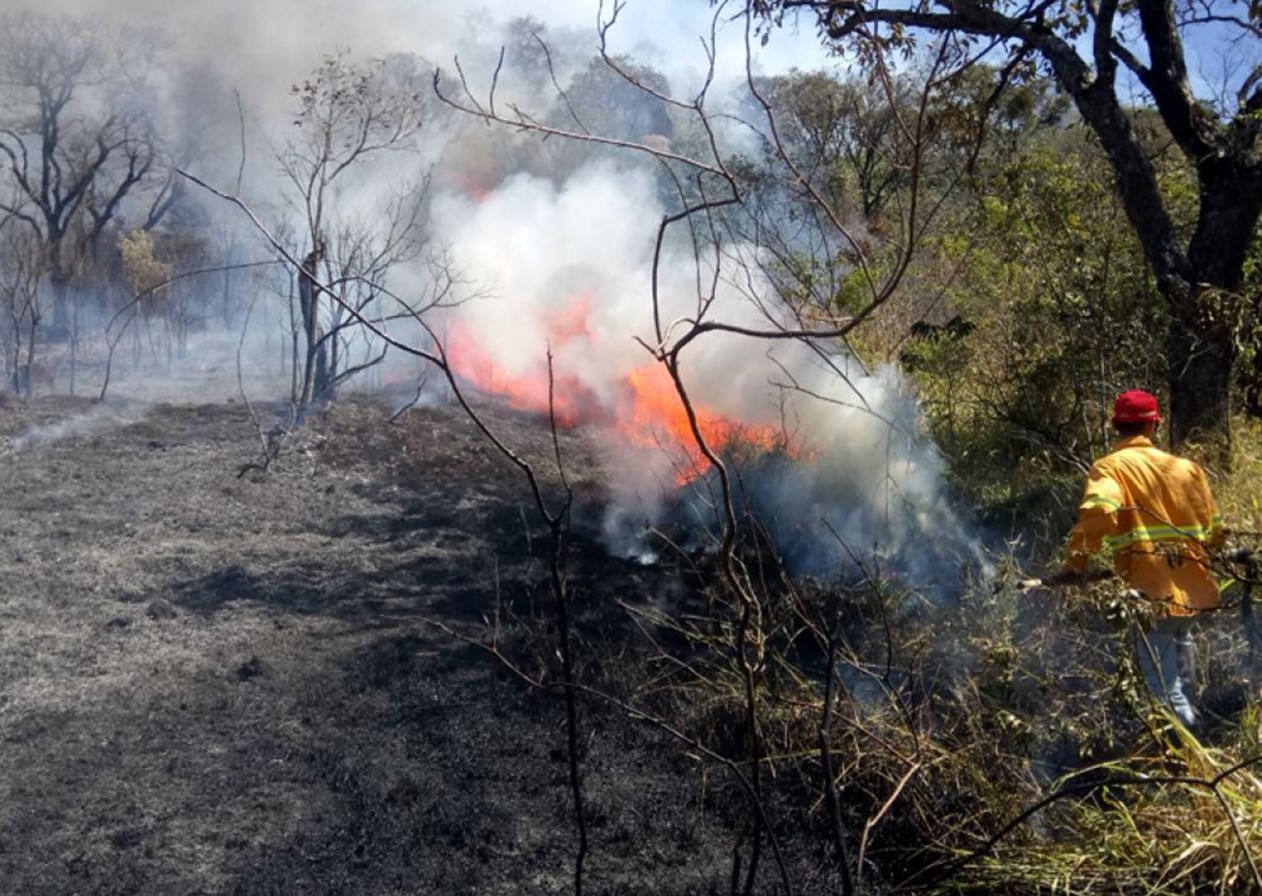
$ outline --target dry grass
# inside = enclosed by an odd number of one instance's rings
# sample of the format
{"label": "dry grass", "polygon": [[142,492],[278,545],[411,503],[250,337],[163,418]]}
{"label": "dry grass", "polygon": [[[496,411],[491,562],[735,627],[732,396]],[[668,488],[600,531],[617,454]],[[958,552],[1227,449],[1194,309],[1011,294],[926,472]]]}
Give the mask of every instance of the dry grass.
{"label": "dry grass", "polygon": [[[789,828],[829,841],[828,787],[838,795],[851,858],[875,892],[1128,894],[1235,893],[1262,890],[1257,866],[1262,849],[1262,711],[1240,697],[1242,646],[1236,618],[1211,619],[1199,634],[1207,663],[1202,705],[1225,713],[1200,740],[1152,705],[1124,644],[1125,627],[1136,623],[1132,609],[1112,586],[1102,585],[1085,594],[976,590],[958,607],[923,610],[923,600],[884,583],[868,582],[862,588],[806,583],[764,596],[757,719],[772,784],[765,800]],[[739,668],[732,660],[732,628],[709,620],[655,620],[680,635],[689,658],[658,656],[656,710],[723,756],[741,757],[751,731]],[[824,617],[833,620],[838,649],[831,673],[839,688],[830,706],[823,701],[830,662]],[[826,713],[831,731],[826,747],[819,736]],[[831,783],[824,774],[826,748],[834,773]]]}

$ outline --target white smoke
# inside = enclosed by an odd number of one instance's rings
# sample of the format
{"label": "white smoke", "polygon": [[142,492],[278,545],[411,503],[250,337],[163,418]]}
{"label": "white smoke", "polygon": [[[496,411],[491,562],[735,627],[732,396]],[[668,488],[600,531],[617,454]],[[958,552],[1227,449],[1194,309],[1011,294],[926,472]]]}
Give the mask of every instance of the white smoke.
{"label": "white smoke", "polygon": [[[653,322],[653,250],[665,208],[660,204],[650,170],[603,163],[590,164],[560,184],[525,175],[515,176],[481,199],[450,194],[435,205],[435,229],[447,235],[460,270],[488,288],[488,294],[453,311],[452,326],[474,333],[476,343],[503,370],[515,376],[540,371],[550,349],[559,392],[577,383],[599,403],[598,427],[603,438],[612,504],[604,529],[613,546],[629,554],[643,553],[646,530],[682,522],[701,531],[715,523],[711,479],[680,475],[690,461],[671,445],[627,436],[628,376],[656,363],[647,347],[658,344]],[[942,588],[942,578],[982,563],[980,546],[950,505],[940,455],[925,436],[915,399],[893,367],[869,373],[833,345],[713,331],[689,343],[680,357],[683,384],[695,406],[749,428],[778,435],[775,444],[740,459],[738,493],[771,531],[791,570],[824,576],[860,561],[876,560],[919,584]],[[784,321],[772,287],[753,267],[750,252],[729,251],[711,297],[711,265],[695,256],[690,243],[669,242],[658,266],[657,296],[668,348],[698,320],[769,333]],[[585,303],[581,335],[558,334],[558,325]]]}
{"label": "white smoke", "polygon": [[124,426],[131,425],[145,418],[149,408],[143,403],[127,402],[103,402],[92,406],[89,410],[55,422],[33,426],[17,435],[6,440],[4,450],[16,453],[37,445],[70,439],[91,437]]}
{"label": "white smoke", "polygon": [[[596,164],[575,173],[561,187],[529,175],[514,176],[480,201],[450,194],[435,203],[434,230],[446,235],[459,268],[490,292],[489,297],[460,308],[459,319],[472,325],[482,343],[511,374],[536,367],[552,340],[558,367],[578,376],[603,398],[612,398],[610,372],[624,373],[648,356],[632,337],[646,334],[651,324],[651,307],[644,300],[650,285],[654,208],[643,203],[651,186],[645,173]],[[557,344],[549,320],[565,314],[583,288],[592,289],[594,297],[586,323],[589,339]]]}
{"label": "white smoke", "polygon": [[[494,62],[502,40],[501,28],[511,20],[528,18],[546,26],[548,34],[576,42],[586,56],[597,52],[597,23],[609,23],[616,4],[608,0],[491,0],[451,3],[381,0],[314,4],[305,0],[221,0],[215,3],[168,0],[13,0],[4,10],[97,19],[164,33],[186,67],[211,73],[242,94],[249,104],[271,110],[283,109],[289,87],[309,75],[323,56],[346,50],[358,57],[382,57],[395,53],[416,54],[451,71],[458,56],[467,71],[485,73]],[[679,3],[675,0],[627,0],[620,2],[616,22],[606,35],[610,53],[634,55],[669,72],[683,91],[692,91],[705,77],[702,41],[709,42],[716,14],[719,22],[716,60],[722,80],[738,79],[744,71],[744,24],[731,13],[704,2]],[[800,30],[792,18],[764,44],[754,41],[755,70],[777,71],[823,67],[826,55],[812,27]]]}
{"label": "white smoke", "polygon": [[[539,370],[549,349],[564,387],[583,393],[607,426],[625,404],[628,374],[654,363],[648,346],[657,346],[652,299],[656,284],[662,347],[671,347],[697,318],[766,331],[782,323],[769,283],[757,276],[751,250],[728,247],[710,297],[713,260],[697,257],[689,241],[668,242],[654,283],[654,241],[666,210],[660,202],[655,165],[594,163],[556,180],[496,171],[493,191],[479,198],[451,191],[434,200],[430,228],[451,253],[456,274],[480,296],[456,309],[447,324],[470,332],[490,358],[511,376]],[[925,545],[948,538],[965,553],[976,550],[949,508],[939,455],[922,435],[914,401],[892,370],[866,373],[833,347],[712,332],[689,344],[681,356],[683,382],[696,405],[746,426],[778,433],[797,455],[793,462],[773,451],[743,472],[741,493],[776,530],[787,559],[804,572],[828,571],[848,555],[898,557],[904,567],[913,566],[909,552],[936,557]],[[568,58],[586,61],[595,51],[599,3],[499,1],[472,6],[381,0],[317,6],[292,0],[203,4],[142,1],[46,0],[40,12],[98,16],[162,29],[172,36],[172,60],[183,68],[165,74],[161,96],[182,110],[189,135],[217,132],[215,160],[200,160],[209,180],[229,190],[243,169],[241,193],[261,210],[276,194],[267,184],[275,172],[274,147],[256,141],[261,133],[273,139],[289,124],[289,86],[310,75],[324,55],[348,49],[355,59],[411,52],[450,71],[458,57],[474,91],[487,88],[507,19],[528,14],[546,23],[552,36],[585,33]],[[705,502],[679,490],[681,465],[692,461],[652,445],[629,442],[610,426],[606,467],[614,474],[610,537],[637,544],[642,531],[688,513],[700,521]],[[701,2],[687,8],[660,0],[629,0],[612,35],[614,52],[633,50],[666,72],[676,93],[687,96],[714,10]],[[235,387],[237,342],[227,339],[209,362],[210,345],[193,347],[202,370],[224,375]],[[761,52],[770,67],[776,51],[810,44],[817,54],[798,53],[792,61],[807,69],[823,58],[812,34],[797,43],[783,30]],[[284,346],[279,340],[257,346],[259,376],[283,379]],[[743,71],[743,25],[728,25],[718,65]],[[395,293],[423,292],[423,273],[401,269],[391,275]],[[372,208],[370,185],[337,196],[341,208]],[[397,179],[418,177],[425,162],[393,158]],[[472,156],[462,144],[443,159],[447,170]],[[645,57],[642,40],[650,34],[661,50]],[[498,164],[510,156],[489,152],[482,161]],[[243,124],[250,133],[248,149],[237,144]],[[498,84],[503,103],[513,84]]]}

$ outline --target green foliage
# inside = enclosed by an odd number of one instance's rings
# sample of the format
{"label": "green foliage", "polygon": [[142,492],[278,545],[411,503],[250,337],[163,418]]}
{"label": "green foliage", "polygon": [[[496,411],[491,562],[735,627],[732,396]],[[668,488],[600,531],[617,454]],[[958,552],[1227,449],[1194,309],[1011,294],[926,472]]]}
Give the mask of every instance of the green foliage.
{"label": "green foliage", "polygon": [[1250,417],[1236,420],[1235,440],[1235,455],[1230,470],[1220,474],[1213,484],[1215,495],[1228,527],[1244,545],[1262,546],[1262,421]]}
{"label": "green foliage", "polygon": [[900,359],[919,384],[935,435],[953,460],[957,477],[989,499],[1007,499],[1053,475],[1082,468],[1108,441],[1107,412],[1116,390],[1135,384],[1155,388],[1164,381],[1165,315],[1146,274],[1143,256],[1113,195],[1111,175],[1090,146],[1072,141],[1073,133],[1055,131],[1011,157],[992,160],[979,174],[972,203],[961,212],[955,227],[929,245],[938,265],[956,272],[940,295],[938,316],[955,315],[969,322],[969,332],[945,339],[937,332],[909,339],[901,349]]}
{"label": "green foliage", "polygon": [[1259,224],[1250,254],[1246,260],[1243,274],[1244,284],[1238,299],[1244,306],[1239,339],[1238,385],[1241,397],[1240,407],[1253,418],[1262,418],[1262,320],[1258,316],[1259,304],[1262,299],[1262,224]]}
{"label": "green foliage", "polygon": [[[908,144],[900,128],[900,118],[915,117],[916,90],[911,78],[898,78],[887,84],[858,78],[843,79],[823,72],[793,71],[785,75],[758,80],[758,91],[771,108],[776,124],[774,139],[767,133],[765,151],[768,161],[781,152],[835,212],[847,217],[854,215],[868,221],[880,215],[906,185],[913,167]],[[750,110],[749,117],[756,122],[762,109]]]}
{"label": "green foliage", "polygon": [[172,266],[155,257],[152,233],[142,230],[138,230],[121,234],[118,241],[123,270],[123,276],[132,292],[136,294],[160,288],[163,283],[171,278]]}
{"label": "green foliage", "polygon": [[[1229,42],[1256,39],[1256,17],[1216,16],[1217,48],[1191,39],[1199,15],[1163,14],[1157,6],[1130,3],[1097,5],[1068,2],[1031,5],[1006,2],[942,6],[861,2],[843,4],[770,0],[748,6],[757,20],[774,23],[788,9],[814,16],[829,45],[857,60],[860,68],[878,75],[914,49],[918,35],[959,78],[946,74],[938,87],[956,80],[982,88],[960,106],[964,127],[949,127],[945,133],[966,132],[974,121],[1023,131],[1032,106],[1011,89],[1035,84],[1040,72],[1073,102],[1075,111],[1103,148],[1104,165],[1120,187],[1114,191],[1127,212],[1118,224],[1143,245],[1142,256],[1172,317],[1165,378],[1171,392],[1170,430],[1176,443],[1210,432],[1223,448],[1230,448],[1231,393],[1241,301],[1223,304],[1224,294],[1238,301],[1247,260],[1256,245],[1262,198],[1258,175],[1257,71],[1227,64],[1217,83],[1194,78],[1189,60],[1217,55]],[[1001,59],[994,89],[985,84],[981,60]],[[1177,166],[1195,170],[1195,178],[1169,176]],[[1119,70],[1139,76],[1140,90]],[[1131,107],[1137,100],[1148,107],[1137,112]],[[1195,96],[1208,88],[1218,96]]]}

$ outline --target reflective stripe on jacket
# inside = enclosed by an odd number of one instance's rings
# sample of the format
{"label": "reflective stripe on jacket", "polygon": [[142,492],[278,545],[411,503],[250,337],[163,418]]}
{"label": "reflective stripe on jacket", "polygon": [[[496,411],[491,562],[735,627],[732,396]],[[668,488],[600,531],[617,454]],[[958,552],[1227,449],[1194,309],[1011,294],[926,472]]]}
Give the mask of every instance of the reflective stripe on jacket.
{"label": "reflective stripe on jacket", "polygon": [[1143,435],[1118,440],[1111,453],[1093,463],[1079,509],[1078,521],[1069,538],[1067,568],[1080,572],[1086,568],[1090,556],[1103,552],[1112,556],[1113,569],[1130,586],[1163,605],[1171,615],[1185,615],[1219,606],[1219,589],[1210,571],[1208,549],[1221,543],[1223,536],[1222,522],[1203,469],[1194,462],[1160,451]]}

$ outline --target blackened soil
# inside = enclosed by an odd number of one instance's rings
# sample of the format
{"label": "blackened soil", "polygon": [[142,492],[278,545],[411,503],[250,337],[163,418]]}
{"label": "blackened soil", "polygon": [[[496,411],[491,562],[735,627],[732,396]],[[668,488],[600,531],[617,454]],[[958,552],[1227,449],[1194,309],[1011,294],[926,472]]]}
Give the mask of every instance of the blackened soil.
{"label": "blackened soil", "polygon": [[[416,409],[395,422],[374,402],[343,403],[279,439],[280,455],[264,472],[261,432],[244,405],[99,405],[63,398],[0,406],[0,892],[8,894],[502,894],[572,892],[577,842],[567,774],[564,710],[555,689],[532,687],[525,678],[556,676],[545,531],[525,479],[456,409]],[[725,828],[720,781],[698,774],[694,759],[663,733],[598,700],[581,705],[584,788],[591,842],[584,875],[590,893],[727,893],[735,831]],[[681,569],[639,566],[610,557],[579,531],[573,547],[573,589],[583,673],[615,678],[621,641],[631,629],[621,605],[679,600],[690,588]],[[550,471],[551,437],[537,422],[502,416],[491,420],[507,443],[539,471]],[[562,443],[582,514],[599,500],[595,472],[577,435]],[[550,499],[559,494],[554,473],[541,486]]]}

